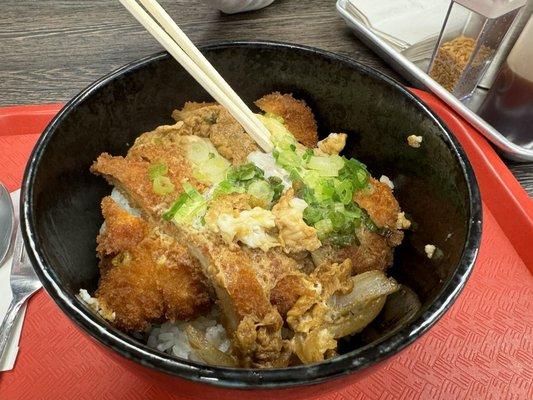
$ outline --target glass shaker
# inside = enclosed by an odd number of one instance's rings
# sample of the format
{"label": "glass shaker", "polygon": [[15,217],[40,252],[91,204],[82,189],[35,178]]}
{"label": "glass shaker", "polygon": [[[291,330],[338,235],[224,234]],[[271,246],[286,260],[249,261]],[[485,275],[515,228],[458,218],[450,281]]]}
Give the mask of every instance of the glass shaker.
{"label": "glass shaker", "polygon": [[481,117],[514,143],[527,148],[533,148],[533,15],[528,21],[500,70],[492,86],[478,112]]}
{"label": "glass shaker", "polygon": [[468,98],[473,92],[493,58],[499,46],[521,7],[525,4],[527,0],[455,0],[451,3],[428,69],[428,74],[436,81],[460,100]]}

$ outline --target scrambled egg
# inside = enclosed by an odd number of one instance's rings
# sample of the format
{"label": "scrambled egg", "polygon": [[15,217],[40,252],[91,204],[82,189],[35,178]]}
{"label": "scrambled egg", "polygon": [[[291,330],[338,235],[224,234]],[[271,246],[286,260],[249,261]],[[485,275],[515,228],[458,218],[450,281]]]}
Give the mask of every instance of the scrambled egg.
{"label": "scrambled egg", "polygon": [[411,226],[411,221],[406,218],[404,212],[400,212],[399,214],[398,212],[398,217],[396,225],[397,230],[398,229],[403,229],[405,230],[410,228]]}
{"label": "scrambled egg", "polygon": [[219,231],[226,242],[232,243],[235,239],[243,243],[252,248],[259,248],[265,252],[272,248],[280,245],[277,239],[265,231],[276,226],[274,214],[270,211],[259,207],[252,208],[254,209],[241,211],[237,217],[225,213],[220,214],[216,222]]}
{"label": "scrambled egg", "polygon": [[411,135],[407,137],[407,139],[408,145],[414,148],[420,148],[423,138],[422,136],[412,135]]}
{"label": "scrambled egg", "polygon": [[291,189],[285,194],[273,208],[272,212],[275,216],[277,226],[279,230],[279,240],[285,252],[297,252],[306,250],[313,251],[320,247],[321,243],[317,236],[316,228],[306,225],[303,219],[303,212],[308,205],[304,200],[293,197],[293,190]]}
{"label": "scrambled egg", "polygon": [[339,154],[343,149],[345,147],[347,136],[345,133],[331,133],[328,137],[318,142],[318,151],[324,154],[331,155]]}

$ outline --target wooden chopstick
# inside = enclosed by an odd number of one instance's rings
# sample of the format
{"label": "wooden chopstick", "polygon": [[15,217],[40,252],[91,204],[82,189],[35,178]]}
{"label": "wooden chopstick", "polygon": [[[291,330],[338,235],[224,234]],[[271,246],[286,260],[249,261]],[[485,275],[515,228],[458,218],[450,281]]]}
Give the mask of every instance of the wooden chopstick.
{"label": "wooden chopstick", "polygon": [[237,94],[228,84],[218,72],[173,20],[159,3],[155,0],[138,0],[159,24],[174,40],[181,48],[224,92],[261,130],[266,130],[265,132],[269,137],[269,132]]}
{"label": "wooden chopstick", "polygon": [[224,80],[156,1],[152,0],[141,0],[142,4],[152,13],[156,21],[134,0],[118,0],[146,29],[187,71],[215,100],[228,110],[233,117],[241,124],[246,131],[264,151],[268,152],[272,151],[273,147],[268,130],[258,120],[252,112]]}

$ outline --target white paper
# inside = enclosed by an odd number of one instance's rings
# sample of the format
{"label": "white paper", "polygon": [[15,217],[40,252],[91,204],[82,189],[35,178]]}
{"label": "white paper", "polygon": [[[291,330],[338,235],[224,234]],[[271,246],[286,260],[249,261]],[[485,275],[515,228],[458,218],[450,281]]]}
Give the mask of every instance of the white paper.
{"label": "white paper", "polygon": [[[412,53],[431,53],[441,29],[450,3],[450,0],[384,0],[380,1],[370,0],[349,0],[346,9],[376,34],[400,51],[410,49]],[[423,45],[415,51],[415,48],[419,45]]]}
{"label": "white paper", "polygon": [[[7,345],[6,351],[3,358],[0,361],[0,371],[8,371],[13,369],[18,351],[19,347],[18,347],[24,319],[26,309],[26,305],[22,306],[17,319],[13,328],[12,333]],[[11,300],[10,275],[12,256],[11,256],[5,260],[4,264],[0,266],[0,320],[3,320],[9,306]],[[10,194],[14,205],[15,214],[18,222],[19,203],[20,189]]]}

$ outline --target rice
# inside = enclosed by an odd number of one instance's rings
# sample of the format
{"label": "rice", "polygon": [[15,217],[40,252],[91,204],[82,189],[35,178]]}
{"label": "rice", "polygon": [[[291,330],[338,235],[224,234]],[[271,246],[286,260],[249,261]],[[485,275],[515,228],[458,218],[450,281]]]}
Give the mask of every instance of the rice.
{"label": "rice", "polygon": [[[147,345],[162,352],[181,358],[199,362],[203,362],[191,347],[188,338],[186,331],[187,326],[191,325],[205,336],[206,340],[217,349],[225,353],[230,353],[231,343],[223,326],[217,322],[219,311],[215,309],[206,316],[200,316],[194,320],[188,321],[166,322],[160,325],[154,325],[148,332]],[[78,297],[83,302],[96,314],[110,321],[115,320],[115,313],[110,313],[106,310],[102,309],[97,298],[92,297],[86,289],[80,289]],[[140,340],[147,337],[139,333],[132,335]]]}
{"label": "rice", "polygon": [[394,189],[394,185],[392,181],[387,176],[383,175],[382,175],[378,181],[388,186],[392,190]]}
{"label": "rice", "polygon": [[216,321],[219,314],[218,310],[213,310],[208,316],[201,316],[194,320],[188,321],[166,322],[161,325],[156,325],[152,327],[148,334],[147,345],[150,347],[177,357],[194,361],[203,362],[190,346],[186,330],[187,326],[191,325],[204,335],[207,341],[219,350],[225,353],[229,353],[231,343],[223,326]]}
{"label": "rice", "polygon": [[98,315],[111,322],[115,320],[116,316],[115,312],[110,311],[104,307],[99,303],[98,299],[91,296],[86,289],[80,289],[78,294],[78,298],[88,306],[92,310]]}

